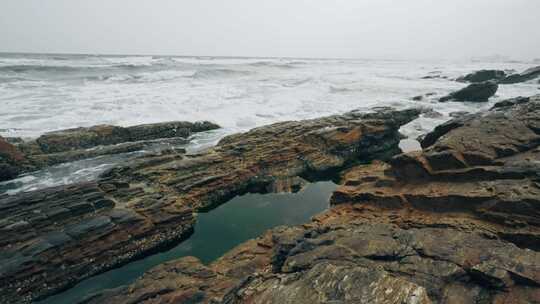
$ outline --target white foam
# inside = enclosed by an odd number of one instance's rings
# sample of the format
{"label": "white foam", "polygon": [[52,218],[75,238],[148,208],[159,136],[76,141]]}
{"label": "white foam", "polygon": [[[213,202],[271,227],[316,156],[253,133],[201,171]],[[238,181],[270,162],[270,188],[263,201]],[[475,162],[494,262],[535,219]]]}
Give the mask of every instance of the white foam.
{"label": "white foam", "polygon": [[[465,85],[451,80],[469,72],[485,68],[523,70],[530,68],[533,64],[519,63],[444,62],[409,62],[403,61],[295,59],[265,58],[217,58],[128,56],[124,57],[76,56],[46,56],[42,55],[0,56],[0,77],[10,81],[0,81],[0,135],[9,136],[36,137],[46,132],[60,129],[101,124],[130,125],[177,120],[210,120],[224,127],[207,138],[197,137],[188,149],[195,151],[209,146],[225,135],[280,121],[305,119],[340,113],[359,108],[367,109],[374,106],[392,106],[400,108],[418,105],[429,107],[443,115],[439,117],[423,117],[403,127],[401,131],[412,139],[450,118],[450,113],[458,111],[474,112],[491,107],[496,101],[521,95],[526,96],[538,93],[538,83],[501,85],[496,96],[487,103],[437,103],[437,98]],[[50,70],[14,72],[1,67],[20,65],[60,67],[70,67],[67,73]],[[438,94],[419,101],[411,101],[411,97],[432,92]],[[61,172],[53,177],[39,176],[45,185],[51,177],[56,185],[60,180]],[[449,78],[422,79],[425,75],[441,75]],[[86,177],[84,169],[80,174]]]}

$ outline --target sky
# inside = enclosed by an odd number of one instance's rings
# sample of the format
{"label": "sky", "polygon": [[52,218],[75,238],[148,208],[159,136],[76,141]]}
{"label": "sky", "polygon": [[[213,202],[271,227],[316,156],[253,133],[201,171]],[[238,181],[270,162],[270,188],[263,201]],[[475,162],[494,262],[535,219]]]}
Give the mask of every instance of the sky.
{"label": "sky", "polygon": [[540,58],[540,0],[326,0],[106,0],[0,0],[0,51],[7,52],[118,54],[136,54],[285,57],[418,59],[467,58],[499,54],[515,59],[527,59]]}

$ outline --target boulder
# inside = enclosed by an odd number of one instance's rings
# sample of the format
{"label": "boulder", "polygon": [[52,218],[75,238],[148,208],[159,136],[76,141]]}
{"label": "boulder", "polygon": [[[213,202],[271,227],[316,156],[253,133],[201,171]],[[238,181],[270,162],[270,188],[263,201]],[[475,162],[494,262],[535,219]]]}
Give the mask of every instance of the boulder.
{"label": "boulder", "polygon": [[488,81],[487,82],[473,83],[462,89],[461,89],[439,99],[440,102],[453,101],[460,101],[481,102],[485,102],[497,92],[498,88],[498,84],[496,82]]}
{"label": "boulder", "polygon": [[[354,112],[311,120],[282,122],[223,138],[217,146],[200,154],[188,155],[175,151],[157,154],[149,154],[129,161],[102,174],[96,181],[46,189],[0,198],[0,265],[7,265],[0,273],[0,303],[24,303],[53,294],[86,278],[177,243],[191,233],[195,220],[193,213],[212,208],[237,195],[252,191],[260,192],[288,188],[283,186],[300,177],[304,179],[330,178],[347,166],[375,158],[387,158],[399,152],[399,127],[418,117],[421,111],[414,109],[398,111],[386,108],[380,108],[368,113]],[[65,241],[52,244],[46,240],[53,234],[65,233]],[[34,244],[39,244],[43,250],[23,251]],[[184,296],[175,295],[181,303]]]}
{"label": "boulder", "polygon": [[456,81],[461,82],[468,82],[475,83],[489,81],[497,81],[502,79],[506,77],[506,72],[501,70],[480,70],[460,77],[456,79]]}
{"label": "boulder", "polygon": [[511,84],[523,82],[531,80],[536,78],[540,76],[540,66],[538,66],[526,70],[521,73],[508,75],[508,76],[500,80],[499,83],[504,84]]}

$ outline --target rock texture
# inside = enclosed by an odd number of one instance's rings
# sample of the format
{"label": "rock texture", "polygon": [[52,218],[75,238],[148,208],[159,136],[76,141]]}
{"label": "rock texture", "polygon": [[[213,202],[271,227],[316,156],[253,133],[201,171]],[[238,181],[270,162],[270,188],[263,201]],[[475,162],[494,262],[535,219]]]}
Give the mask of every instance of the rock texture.
{"label": "rock texture", "polygon": [[457,77],[456,81],[461,82],[468,82],[475,83],[489,81],[494,80],[492,81],[497,81],[503,79],[507,76],[505,71],[499,70],[481,70],[474,72],[458,78]]}
{"label": "rock texture", "polygon": [[332,197],[332,208],[303,226],[276,228],[257,239],[244,243],[210,265],[202,265],[197,259],[188,257],[156,267],[131,285],[92,296],[84,301],[88,304],[121,303],[416,303],[540,303],[540,97],[534,97],[525,102],[506,104],[481,115],[464,117],[436,130],[423,145],[424,151],[398,155],[387,162],[376,161],[371,164],[355,166],[343,175],[342,184]]}
{"label": "rock texture", "polygon": [[[252,191],[265,191],[299,178],[314,179],[322,174],[326,176],[360,161],[387,157],[397,152],[400,138],[398,128],[420,115],[418,110],[402,110],[379,109],[371,113],[351,112],[343,115],[311,120],[285,122],[255,129],[246,133],[225,137],[216,147],[199,155],[185,155],[175,151],[142,157],[105,172],[97,181],[49,189],[0,198],[0,303],[26,302],[55,293],[87,277],[127,262],[179,241],[190,233],[194,222],[193,212],[213,207],[236,195]],[[205,271],[201,270],[200,280],[204,282]],[[78,142],[65,147],[81,146]]]}
{"label": "rock texture", "polygon": [[5,138],[0,137],[0,181],[11,179],[15,177],[25,170],[25,168],[27,165],[27,161],[25,157],[18,148],[9,142]]}
{"label": "rock texture", "polygon": [[[64,130],[47,133],[34,140],[26,142],[15,138],[9,140],[16,145],[10,145],[10,150],[17,150],[18,158],[7,158],[12,167],[0,167],[0,181],[11,179],[22,173],[37,170],[44,167],[77,160],[105,155],[117,154],[138,151],[150,145],[155,140],[177,139],[185,140],[193,133],[211,130],[219,128],[216,124],[208,122],[167,122],[153,124],[139,125],[126,128],[108,125],[102,125],[86,128],[80,128]],[[7,140],[0,139],[0,157],[7,148]],[[6,161],[0,160],[0,165]]]}
{"label": "rock texture", "polygon": [[466,87],[462,89],[452,93],[439,99],[440,102],[453,101],[460,101],[481,102],[485,102],[497,92],[498,88],[498,83],[491,81],[487,81],[485,82],[473,83]]}
{"label": "rock texture", "polygon": [[521,73],[509,75],[499,81],[502,84],[510,84],[523,82],[531,80],[536,78],[540,76],[540,66],[538,66],[526,70]]}

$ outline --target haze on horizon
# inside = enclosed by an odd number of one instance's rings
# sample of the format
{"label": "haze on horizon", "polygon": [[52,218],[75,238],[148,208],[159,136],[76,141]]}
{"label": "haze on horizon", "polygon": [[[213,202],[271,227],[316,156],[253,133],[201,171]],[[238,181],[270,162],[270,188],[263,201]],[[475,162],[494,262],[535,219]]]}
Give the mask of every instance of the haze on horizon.
{"label": "haze on horizon", "polygon": [[209,0],[185,1],[163,0],[145,1],[111,0],[1,0],[0,5],[0,52],[7,52],[181,55],[220,56],[371,58],[404,59],[460,59],[498,54],[515,59],[531,59],[540,57],[540,0],[464,0],[444,1],[422,0],[401,1],[383,0],[275,0],[271,1],[251,0],[233,0],[229,1]]}

